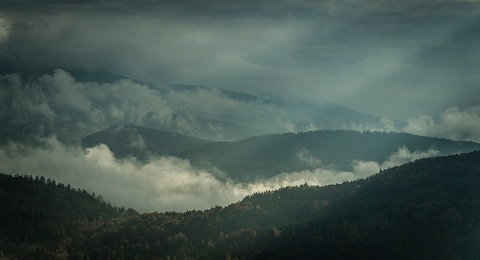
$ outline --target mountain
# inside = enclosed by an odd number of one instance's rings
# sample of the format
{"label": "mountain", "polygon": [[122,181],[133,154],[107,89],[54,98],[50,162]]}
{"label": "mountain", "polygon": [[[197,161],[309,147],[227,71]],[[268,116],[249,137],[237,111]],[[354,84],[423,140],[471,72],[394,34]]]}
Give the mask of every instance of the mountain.
{"label": "mountain", "polygon": [[[323,100],[318,100],[314,102],[279,102],[286,112],[287,116],[296,127],[298,129],[303,130],[307,130],[311,128],[320,129],[383,129],[385,128],[383,120],[381,117],[370,114],[364,113],[348,108],[345,106]],[[392,121],[393,125],[398,129],[400,129],[404,126],[404,122],[400,121]]]}
{"label": "mountain", "polygon": [[[286,130],[302,132],[302,131],[322,129],[385,129],[384,120],[377,116],[360,112],[335,103],[319,99],[314,102],[310,101],[291,101],[281,98],[264,98],[247,93],[231,91],[222,89],[213,89],[199,85],[189,85],[171,84],[170,89],[177,92],[187,92],[194,95],[200,91],[209,92],[217,92],[225,97],[225,99],[250,104],[260,105],[259,110],[246,116],[240,113],[231,113],[220,111],[209,119],[224,122],[235,123],[253,129],[255,135],[262,134],[268,134],[286,132]],[[391,121],[395,127],[400,128],[404,126],[404,122],[398,121]],[[237,140],[242,139],[250,136],[239,134]],[[268,113],[274,111],[276,113]]]}
{"label": "mountain", "polygon": [[[77,144],[80,138],[90,133],[114,125],[136,124],[161,130],[213,141],[235,141],[258,135],[289,132],[299,132],[320,129],[384,129],[387,121],[390,128],[392,123],[377,116],[359,112],[338,104],[319,99],[314,101],[302,102],[274,97],[262,97],[247,93],[214,88],[198,85],[165,85],[147,84],[117,75],[100,71],[85,71],[71,67],[66,71],[60,69],[31,71],[3,77],[1,84],[5,86],[2,96],[0,119],[0,146],[12,142],[36,144],[38,138],[44,138],[54,136],[63,143]],[[402,122],[395,122],[398,129],[402,126]]]}
{"label": "mountain", "polygon": [[[384,171],[368,178],[353,182],[321,188],[315,187],[304,187],[283,189],[267,194],[270,198],[257,194],[248,198],[241,202],[271,212],[280,211],[273,214],[279,217],[280,222],[270,221],[278,232],[258,232],[251,246],[246,244],[252,258],[261,259],[270,258],[383,259],[387,258],[402,259],[435,259],[442,258],[479,259],[480,251],[477,246],[480,236],[480,202],[480,193],[477,187],[480,180],[480,152],[424,159]],[[259,242],[265,239],[263,246]]]}
{"label": "mountain", "polygon": [[197,167],[207,168],[211,165],[224,172],[231,178],[235,180],[248,181],[270,177],[286,172],[293,172],[305,170],[313,170],[320,167],[331,168],[342,171],[351,171],[353,161],[373,161],[380,164],[386,161],[401,149],[406,148],[408,152],[426,152],[430,150],[434,155],[447,155],[455,153],[469,152],[480,149],[480,144],[471,142],[461,142],[438,138],[419,136],[403,133],[367,132],[363,132],[348,130],[322,130],[295,134],[291,133],[268,135],[253,137],[237,142],[223,142],[213,143],[199,147],[195,150],[188,150],[177,155],[182,158],[188,159]]}
{"label": "mountain", "polygon": [[[258,129],[250,128],[240,124],[199,117],[193,117],[186,115],[172,115],[172,124],[168,125],[164,125],[150,124],[154,127],[156,127],[160,130],[168,132],[181,133],[190,136],[194,136],[197,138],[214,141],[237,140],[257,135],[264,134],[265,132]],[[193,129],[185,128],[185,125],[195,126]]]}
{"label": "mountain", "polygon": [[183,151],[193,149],[198,146],[209,143],[209,141],[204,140],[164,131],[147,128],[135,125],[127,125],[123,126],[114,126],[82,138],[82,145],[85,147],[92,147],[101,144],[106,144],[115,155],[120,158],[128,156],[133,156],[139,159],[145,159],[150,155],[167,155],[176,154]]}
{"label": "mountain", "polygon": [[[88,148],[101,143],[106,144],[115,155],[120,158],[131,156],[144,159],[149,155],[165,155],[176,156],[190,161],[193,166],[213,172],[223,172],[216,177],[223,178],[229,178],[236,181],[249,182],[271,177],[287,172],[295,172],[320,168],[328,168],[340,171],[352,171],[354,161],[373,161],[379,164],[389,160],[394,154],[403,151],[407,153],[424,153],[428,156],[437,155],[445,155],[480,150],[480,144],[471,142],[461,142],[444,139],[419,136],[403,133],[363,132],[348,130],[331,130],[313,131],[294,134],[290,133],[257,136],[234,142],[211,142],[138,126],[130,125],[122,127],[116,126],[88,136],[83,139],[83,145]],[[401,160],[398,164],[405,162]]]}
{"label": "mountain", "polygon": [[215,91],[215,90],[219,92],[225,96],[233,100],[249,103],[250,102],[258,102],[271,104],[275,103],[275,101],[268,99],[261,98],[257,96],[246,93],[240,92],[230,91],[222,89],[213,89],[199,85],[172,84],[170,84],[173,90],[178,91],[182,91],[195,92],[200,90],[209,91]]}
{"label": "mountain", "polygon": [[[214,113],[207,115],[203,115],[197,118],[200,123],[204,125],[203,129],[208,129],[207,125],[212,125],[216,126],[216,133],[209,133],[214,136],[219,135],[225,140],[238,140],[257,135],[280,133],[288,131],[299,132],[310,130],[325,129],[385,129],[384,121],[381,117],[360,112],[335,103],[319,99],[314,102],[310,101],[291,101],[281,98],[265,98],[247,93],[206,87],[201,85],[171,84],[166,88],[161,88],[160,91],[167,93],[172,90],[175,93],[188,93],[188,95],[198,95],[201,93],[208,93],[214,96],[219,95],[223,100],[223,104],[232,101],[241,103],[245,106],[255,106],[257,110],[247,114],[236,111],[224,111],[221,108]],[[173,127],[167,128],[160,126],[161,130],[177,132],[181,129]],[[394,127],[400,128],[404,126],[404,122],[398,121],[392,121]],[[180,114],[177,116],[186,116]]]}
{"label": "mountain", "polygon": [[423,159],[383,171],[365,179],[322,187],[303,185],[256,193],[226,207],[215,207],[209,210],[198,211],[137,214],[133,211],[115,208],[84,192],[72,190],[64,185],[27,176],[11,176],[2,174],[0,183],[1,207],[4,211],[0,229],[2,241],[0,250],[8,257],[37,258],[91,258],[194,259],[321,259],[478,259],[480,252],[478,245],[480,239],[480,151],[464,154]]}
{"label": "mountain", "polygon": [[3,211],[0,215],[0,251],[7,259],[26,258],[62,258],[67,246],[79,246],[77,234],[87,235],[94,230],[115,218],[124,218],[138,213],[132,209],[128,209],[113,207],[110,203],[105,201],[101,195],[89,194],[85,190],[75,189],[69,185],[58,183],[54,180],[42,177],[24,176],[17,175],[11,176],[0,172],[0,207]]}

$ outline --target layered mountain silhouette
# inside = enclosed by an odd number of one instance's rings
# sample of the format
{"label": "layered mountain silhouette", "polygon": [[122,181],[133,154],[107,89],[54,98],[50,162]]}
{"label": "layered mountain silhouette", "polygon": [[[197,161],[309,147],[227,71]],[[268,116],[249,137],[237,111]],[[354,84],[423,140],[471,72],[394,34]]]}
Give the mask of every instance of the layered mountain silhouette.
{"label": "layered mountain silhouette", "polygon": [[[30,99],[20,100],[14,95],[6,96],[4,110],[0,119],[0,144],[15,148],[5,152],[5,156],[27,156],[31,147],[35,152],[42,147],[43,137],[55,136],[59,141],[76,146],[72,155],[84,155],[76,147],[79,137],[84,148],[106,144],[118,159],[133,157],[144,163],[159,156],[171,156],[190,161],[189,166],[208,171],[208,177],[220,185],[249,187],[284,174],[323,170],[353,172],[357,163],[370,163],[383,168],[365,178],[322,187],[305,184],[250,194],[240,201],[224,207],[217,206],[207,210],[139,214],[135,210],[113,205],[101,196],[40,176],[0,173],[0,258],[17,259],[386,259],[480,259],[480,144],[391,132],[354,131],[349,129],[382,129],[384,121],[376,116],[362,113],[328,101],[297,102],[193,85],[172,85],[161,88],[134,84],[138,91],[158,98],[136,111],[136,105],[148,95],[143,95],[130,103],[121,98],[112,103],[108,96],[114,92],[94,93],[96,83],[117,84],[123,77],[101,73],[86,73],[76,71],[72,80],[66,73],[61,73],[68,84],[88,81],[91,106],[80,105],[71,110],[51,105],[67,96],[68,92],[49,92],[38,86]],[[200,111],[202,102],[187,109],[182,108],[203,95],[205,100],[213,101],[208,112]],[[40,71],[20,78],[26,82],[38,80],[44,73]],[[150,107],[158,100],[165,102],[155,110]],[[130,109],[136,112],[127,116],[120,113]],[[129,119],[143,126],[123,123]],[[166,110],[159,121],[156,112]],[[47,147],[38,154],[51,154]],[[61,169],[48,176],[60,176]],[[44,158],[38,157],[41,163],[50,164]],[[132,81],[121,82],[132,88]],[[218,109],[224,102],[229,109]],[[86,167],[86,171],[95,171],[96,167]],[[420,157],[432,157],[404,163]],[[403,122],[393,122],[399,129]],[[77,90],[74,100],[81,97]],[[83,84],[71,84],[72,89]],[[141,169],[130,166],[130,171]],[[37,106],[33,110],[31,100]],[[31,144],[18,145],[14,142]]]}
{"label": "layered mountain silhouette", "polygon": [[209,210],[198,211],[137,214],[134,210],[114,207],[102,198],[48,179],[0,174],[0,205],[4,214],[0,214],[0,233],[2,240],[0,251],[7,257],[34,258],[61,258],[98,259],[113,258],[124,259],[137,258],[242,259],[314,259],[318,258],[335,259],[477,259],[480,255],[478,244],[480,236],[480,190],[480,151],[465,154],[423,159],[383,171],[365,179],[322,187],[303,185],[252,194],[241,201],[225,207],[215,207]]}
{"label": "layered mountain silhouette", "polygon": [[[381,117],[357,111],[335,103],[319,99],[315,101],[292,101],[277,97],[269,98],[264,98],[246,93],[231,91],[220,89],[213,89],[199,85],[188,85],[172,84],[169,89],[178,92],[188,92],[193,94],[202,91],[212,92],[216,91],[223,95],[226,99],[241,102],[248,104],[263,104],[276,111],[275,116],[271,115],[268,116],[262,115],[262,112],[251,114],[246,117],[237,113],[219,113],[210,118],[204,118],[204,119],[227,123],[225,130],[222,134],[227,137],[237,137],[226,140],[237,140],[256,135],[278,133],[286,132],[287,127],[291,131],[303,131],[315,129],[382,129],[385,127],[384,122]],[[245,132],[229,133],[235,128],[228,128],[228,124],[235,124],[247,128]],[[404,122],[398,121],[391,121],[395,127],[400,128],[404,125]]]}
{"label": "layered mountain silhouette", "polygon": [[[262,97],[246,93],[206,87],[199,85],[188,85],[174,84],[163,86],[148,85],[134,80],[124,80],[122,76],[101,72],[87,72],[76,69],[61,72],[72,76],[69,81],[47,91],[45,87],[41,87],[43,76],[55,75],[55,70],[43,70],[18,74],[22,84],[21,88],[27,89],[38,85],[38,100],[34,97],[19,99],[13,92],[6,96],[3,106],[4,110],[0,117],[0,144],[5,144],[10,141],[28,143],[35,143],[36,138],[55,135],[57,139],[65,143],[76,143],[82,136],[109,126],[124,124],[128,121],[148,127],[214,141],[235,141],[258,135],[289,132],[299,132],[318,129],[381,129],[385,127],[383,119],[377,116],[360,112],[325,100],[306,101],[300,102],[277,97]],[[99,83],[105,88],[116,88],[123,84],[132,85],[132,91],[136,91],[131,100],[125,95],[125,102],[140,103],[136,94],[142,95],[148,92],[158,98],[158,103],[163,105],[149,110],[150,106],[137,111],[134,105],[125,107],[123,101],[105,99],[105,93],[96,90]],[[69,96],[70,87],[78,100],[84,100],[70,109],[62,109],[59,96]],[[398,128],[402,127],[403,122],[388,121]],[[155,113],[162,109],[168,111],[159,118]],[[113,113],[118,107],[124,110],[125,115]],[[193,102],[197,99],[204,97],[202,102]],[[156,100],[150,100],[152,107]],[[82,83],[70,86],[74,82]],[[36,106],[35,110],[29,106]],[[99,116],[95,120],[91,118]]]}
{"label": "layered mountain silhouette", "polygon": [[214,172],[222,171],[218,177],[225,176],[236,181],[255,181],[259,179],[271,177],[282,173],[316,169],[320,167],[325,167],[337,170],[348,171],[352,170],[352,161],[373,161],[380,164],[386,161],[401,148],[411,153],[431,151],[433,155],[444,155],[467,152],[480,149],[480,144],[420,136],[403,133],[363,132],[348,130],[330,130],[266,135],[253,137],[234,142],[211,142],[133,125],[123,126],[117,126],[93,134],[84,138],[83,143],[85,147],[91,147],[102,143],[107,145],[118,158],[122,158],[131,156],[145,160],[150,155],[168,155],[190,160],[193,166]]}

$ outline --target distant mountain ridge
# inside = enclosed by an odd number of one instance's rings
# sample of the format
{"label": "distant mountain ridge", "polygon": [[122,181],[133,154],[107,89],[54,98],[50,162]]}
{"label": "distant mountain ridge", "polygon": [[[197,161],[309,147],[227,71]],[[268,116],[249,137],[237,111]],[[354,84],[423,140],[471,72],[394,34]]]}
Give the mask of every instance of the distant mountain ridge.
{"label": "distant mountain ridge", "polygon": [[117,157],[135,156],[139,159],[145,159],[150,155],[169,155],[192,149],[197,146],[210,143],[209,141],[169,132],[139,126],[130,124],[131,125],[117,125],[82,138],[82,145],[85,147],[92,147],[101,144],[106,144]]}
{"label": "distant mountain ridge", "polygon": [[199,149],[182,152],[178,156],[185,159],[189,159],[195,166],[208,169],[209,165],[214,165],[216,169],[222,170],[232,179],[244,181],[256,180],[277,175],[282,173],[295,172],[306,170],[313,170],[320,167],[332,168],[342,171],[352,171],[352,161],[373,161],[381,164],[400,149],[405,147],[410,152],[434,150],[440,155],[469,152],[480,149],[480,144],[471,142],[461,142],[444,139],[419,136],[404,133],[362,132],[350,130],[321,130],[295,134],[291,133],[268,135],[253,137],[236,142],[226,143],[222,142],[214,143],[199,147]]}
{"label": "distant mountain ridge", "polygon": [[[170,84],[170,86],[174,91],[194,93],[198,91],[217,91],[229,99],[247,103],[258,103],[267,105],[278,108],[282,120],[279,123],[274,120],[269,121],[270,126],[268,131],[261,131],[265,126],[264,118],[257,118],[253,116],[242,122],[236,122],[236,114],[228,115],[215,119],[218,120],[245,125],[253,129],[258,129],[256,135],[261,134],[268,134],[285,132],[286,127],[285,123],[288,123],[292,129],[299,132],[311,130],[356,129],[382,129],[385,127],[383,119],[378,116],[360,112],[342,105],[320,99],[314,102],[308,101],[291,101],[281,98],[263,98],[251,94],[220,89],[214,89],[199,85]],[[392,120],[394,126],[400,128],[404,125],[404,122]],[[241,136],[245,138],[250,136]]]}
{"label": "distant mountain ridge", "polygon": [[480,144],[471,142],[461,142],[444,139],[419,136],[403,133],[363,132],[348,130],[326,130],[297,133],[288,133],[257,136],[234,142],[212,142],[132,125],[122,128],[117,126],[88,136],[83,139],[84,146],[89,147],[102,143],[106,144],[118,158],[132,156],[145,159],[149,155],[169,155],[187,159],[196,167],[214,172],[220,170],[229,178],[238,181],[255,181],[259,179],[272,177],[282,173],[316,169],[320,167],[332,167],[336,170],[347,171],[352,171],[352,161],[373,161],[380,164],[402,148],[406,148],[410,152],[435,150],[436,155],[446,155],[480,150]]}
{"label": "distant mountain ridge", "polygon": [[[401,128],[402,123],[383,119],[377,116],[356,111],[345,106],[324,100],[320,96],[318,100],[301,102],[280,97],[264,97],[251,94],[206,86],[178,84],[162,85],[144,82],[101,71],[83,71],[77,68],[52,69],[31,72],[3,71],[4,73],[17,72],[20,81],[19,90],[23,91],[24,100],[19,100],[12,88],[8,88],[0,115],[0,144],[6,144],[10,141],[35,144],[36,138],[54,136],[63,143],[75,144],[85,135],[109,126],[133,123],[148,127],[213,141],[235,141],[258,135],[316,130],[339,129],[385,129],[385,125]],[[59,96],[69,97],[72,93],[82,102],[65,110]],[[126,92],[135,91],[132,95],[114,95],[115,91],[124,88]],[[149,104],[137,111],[135,104],[139,104],[148,99]],[[59,80],[57,85],[48,83],[49,80]],[[35,91],[39,91],[38,96],[30,95]],[[109,94],[116,98],[108,98]],[[113,113],[118,110],[123,113]],[[35,108],[30,107],[31,102]]]}
{"label": "distant mountain ridge", "polygon": [[[271,99],[267,99],[263,98],[250,94],[242,92],[238,92],[221,89],[217,89],[217,91],[230,98],[237,101],[247,102],[254,102],[275,103],[275,101]],[[215,90],[201,85],[196,85],[174,84],[170,84],[170,85],[174,90],[181,91],[188,91],[192,92],[200,90],[214,91],[212,90]]]}

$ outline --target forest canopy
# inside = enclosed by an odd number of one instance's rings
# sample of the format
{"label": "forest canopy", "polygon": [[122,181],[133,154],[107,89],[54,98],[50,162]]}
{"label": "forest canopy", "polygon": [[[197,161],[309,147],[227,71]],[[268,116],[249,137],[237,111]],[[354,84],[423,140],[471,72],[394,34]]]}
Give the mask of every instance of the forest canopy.
{"label": "forest canopy", "polygon": [[226,207],[214,207],[208,210],[198,211],[154,213],[139,214],[131,209],[113,206],[101,197],[42,177],[1,175],[1,206],[7,214],[2,214],[2,250],[6,256],[52,258],[56,257],[83,258],[173,258],[259,258],[370,258],[471,258],[480,255],[477,245],[480,237],[480,190],[480,151],[465,154],[423,159],[386,170],[365,179],[320,187],[303,185],[256,193]]}

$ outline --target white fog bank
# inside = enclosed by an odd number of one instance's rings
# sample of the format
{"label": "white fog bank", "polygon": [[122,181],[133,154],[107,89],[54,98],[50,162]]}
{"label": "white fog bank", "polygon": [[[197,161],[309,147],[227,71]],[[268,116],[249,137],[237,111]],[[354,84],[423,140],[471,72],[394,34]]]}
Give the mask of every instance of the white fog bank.
{"label": "white fog bank", "polygon": [[247,195],[259,191],[277,189],[283,187],[300,185],[306,183],[310,185],[325,185],[349,181],[368,176],[377,172],[381,169],[387,168],[420,158],[434,155],[439,152],[433,150],[411,152],[403,146],[386,161],[381,163],[370,161],[352,161],[353,171],[339,171],[329,168],[318,168],[312,171],[308,170],[290,173],[284,173],[257,183],[238,183],[219,181],[211,173],[193,168],[188,161],[173,157],[163,157],[151,158],[148,163],[143,164],[133,159],[116,160],[106,145],[101,145],[84,150],[77,147],[68,147],[51,137],[43,148],[35,148],[11,143],[7,146],[0,148],[0,171],[11,174],[19,174],[38,175],[53,179],[60,183],[69,184],[73,187],[84,189],[90,193],[101,195],[108,201],[117,206],[131,207],[141,212],[148,212],[183,211],[197,209],[207,209],[216,205],[225,206],[243,199]]}

